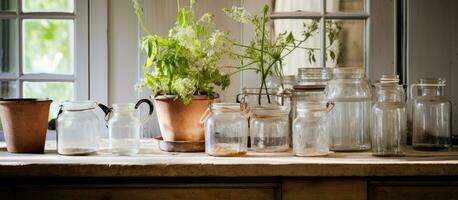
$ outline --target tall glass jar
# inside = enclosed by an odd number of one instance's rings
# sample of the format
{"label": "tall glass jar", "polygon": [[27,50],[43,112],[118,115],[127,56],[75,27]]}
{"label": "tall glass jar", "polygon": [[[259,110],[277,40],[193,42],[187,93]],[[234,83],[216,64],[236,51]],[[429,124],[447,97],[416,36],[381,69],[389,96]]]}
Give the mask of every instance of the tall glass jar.
{"label": "tall glass jar", "polygon": [[333,73],[333,79],[329,81],[325,89],[326,97],[329,101],[334,102],[335,106],[330,113],[329,120],[329,129],[332,130],[331,135],[331,144],[330,146],[332,151],[365,151],[371,149],[370,138],[370,122],[371,100],[372,96],[371,89],[368,82],[364,77],[364,68],[334,68]]}
{"label": "tall glass jar", "polygon": [[327,114],[332,108],[334,104],[327,104],[326,102],[314,101],[304,101],[297,104],[297,116],[293,123],[293,151],[296,156],[323,156],[329,154],[329,132],[327,124]]}
{"label": "tall glass jar", "polygon": [[[451,125],[452,121],[451,116],[451,103],[445,96],[445,80],[441,78],[433,79],[419,79],[416,84],[411,84],[411,97],[413,97],[413,148],[417,150],[435,151],[444,150],[448,150],[452,147],[451,132]],[[417,94],[414,93],[415,89],[417,89]]]}
{"label": "tall glass jar", "polygon": [[99,124],[99,119],[95,112],[97,105],[94,101],[81,101],[79,102],[65,102],[61,105],[61,109],[57,119],[56,129],[57,131],[57,150],[60,155],[87,155],[95,153],[98,149],[100,129]]}
{"label": "tall glass jar", "polygon": [[399,83],[399,79],[397,75],[383,75],[380,81],[375,84],[376,88],[375,92],[377,99],[376,103],[372,107],[371,123],[372,149],[373,155],[378,156],[402,156],[405,143],[407,128],[407,120],[405,100],[405,94],[403,86],[398,84]]}
{"label": "tall glass jar", "polygon": [[141,103],[147,103],[149,106],[149,117],[153,112],[153,105],[151,101],[147,99],[142,99],[135,104],[134,103],[120,104],[114,104],[112,108],[110,113],[108,122],[109,136],[109,148],[112,153],[118,155],[133,155],[138,153],[140,148],[140,139],[142,131],[142,122],[138,116],[137,110]]}
{"label": "tall glass jar", "polygon": [[289,149],[289,137],[290,133],[289,114],[289,108],[285,106],[271,106],[267,107],[256,107],[250,108],[250,128],[251,150],[259,152],[280,152],[285,151]]}
{"label": "tall glass jar", "polygon": [[245,108],[238,103],[214,103],[210,105],[209,110],[210,114],[207,118],[203,120],[205,124],[205,149],[206,153],[212,156],[241,156],[245,155],[247,151],[248,127],[248,120],[245,112]]}

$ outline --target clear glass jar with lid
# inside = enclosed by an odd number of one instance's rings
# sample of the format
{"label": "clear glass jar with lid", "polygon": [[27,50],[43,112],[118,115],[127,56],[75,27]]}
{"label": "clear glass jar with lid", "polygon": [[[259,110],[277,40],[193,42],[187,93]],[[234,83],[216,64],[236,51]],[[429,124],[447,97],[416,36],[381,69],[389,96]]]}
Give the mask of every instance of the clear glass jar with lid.
{"label": "clear glass jar with lid", "polygon": [[[439,78],[426,78],[422,79],[419,79],[416,84],[411,84],[411,96],[413,99],[413,139],[412,144],[414,149],[418,150],[433,151],[448,150],[452,148],[451,129],[452,118],[451,109],[451,103],[445,96],[445,79]],[[415,89],[417,90],[415,94]]]}
{"label": "clear glass jar with lid", "polygon": [[201,120],[205,126],[205,150],[208,155],[215,156],[241,156],[245,155],[247,151],[248,129],[248,121],[245,104],[235,103],[212,103],[209,108],[205,116]]}
{"label": "clear glass jar with lid", "polygon": [[114,104],[111,111],[107,117],[109,118],[108,122],[109,136],[109,148],[111,153],[118,155],[133,155],[138,153],[140,148],[140,139],[142,131],[142,125],[145,120],[141,121],[138,115],[137,109],[139,108],[140,104],[145,103],[149,106],[148,117],[154,112],[153,104],[150,100],[146,99],[140,99],[136,104],[132,103],[122,104]]}
{"label": "clear glass jar with lid", "polygon": [[287,151],[289,148],[290,127],[289,118],[289,113],[290,109],[285,106],[267,106],[263,107],[254,107],[250,108],[250,130],[251,150],[259,152],[278,152]]}
{"label": "clear glass jar with lid", "polygon": [[365,151],[371,149],[370,136],[370,115],[372,100],[371,88],[368,82],[365,78],[364,68],[334,68],[333,73],[333,79],[328,82],[325,90],[326,98],[335,104],[334,108],[330,112],[329,119],[329,129],[332,130],[331,135],[331,151]]}
{"label": "clear glass jar with lid", "polygon": [[302,101],[297,104],[297,116],[293,123],[293,151],[296,156],[322,156],[330,154],[329,147],[329,132],[327,124],[327,115],[334,105],[331,103],[320,101]]}
{"label": "clear glass jar with lid", "polygon": [[105,112],[109,111],[107,107],[92,101],[69,101],[62,104],[59,112],[56,125],[57,135],[57,150],[60,155],[89,155],[97,152],[98,148],[100,133],[100,125],[99,119],[94,109],[99,106]]}
{"label": "clear glass jar with lid", "polygon": [[372,106],[371,123],[372,147],[372,154],[376,156],[403,156],[404,152],[403,151],[407,135],[407,118],[405,100],[405,94],[403,86],[399,84],[399,75],[383,75],[381,79],[375,84],[376,90],[375,88],[376,103]]}

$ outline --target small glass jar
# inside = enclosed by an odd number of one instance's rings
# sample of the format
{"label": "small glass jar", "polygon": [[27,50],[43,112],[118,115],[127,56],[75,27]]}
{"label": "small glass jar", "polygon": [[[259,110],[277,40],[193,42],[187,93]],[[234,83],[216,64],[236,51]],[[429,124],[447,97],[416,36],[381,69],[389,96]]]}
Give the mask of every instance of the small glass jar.
{"label": "small glass jar", "polygon": [[83,101],[79,102],[64,102],[58,115],[56,127],[57,133],[57,150],[60,155],[87,155],[96,153],[98,149],[100,129],[99,124],[99,119],[95,111],[97,104],[92,101]]}
{"label": "small glass jar", "polygon": [[329,133],[327,125],[327,113],[332,109],[333,105],[325,102],[315,101],[305,101],[297,103],[297,116],[293,123],[293,151],[296,156],[322,156],[330,154],[329,147]]}
{"label": "small glass jar", "polygon": [[[451,103],[445,96],[445,80],[441,78],[435,79],[419,79],[417,83],[411,85],[411,97],[413,97],[413,140],[412,144],[414,149],[418,150],[431,151],[450,150],[452,146],[451,131],[452,116],[451,111]],[[413,91],[417,87],[417,94]]]}
{"label": "small glass jar", "polygon": [[251,150],[259,152],[280,152],[285,151],[289,149],[289,137],[290,133],[289,112],[289,108],[285,106],[271,106],[267,107],[256,107],[250,108],[250,130]]}
{"label": "small glass jar", "polygon": [[109,118],[108,122],[109,136],[109,148],[112,154],[121,155],[134,155],[138,153],[140,148],[140,139],[142,131],[142,122],[138,116],[137,109],[141,103],[147,103],[149,106],[149,115],[153,114],[153,106],[152,102],[147,99],[142,99],[135,104],[131,103],[125,104],[114,104],[112,108],[110,114],[112,115],[107,115]]}
{"label": "small glass jar", "polygon": [[214,103],[210,105],[209,110],[210,114],[207,118],[203,120],[205,124],[205,149],[206,153],[212,156],[242,156],[246,154],[247,150],[248,126],[248,120],[244,108],[238,103]]}
{"label": "small glass jar", "polygon": [[334,102],[335,105],[329,116],[329,129],[332,130],[331,135],[331,151],[366,151],[371,148],[370,137],[370,115],[372,103],[372,97],[371,88],[368,82],[365,78],[364,68],[334,68],[333,73],[333,79],[329,81],[325,89],[326,97],[329,101]]}
{"label": "small glass jar", "polygon": [[371,122],[372,148],[372,154],[376,156],[400,156],[404,155],[403,150],[405,143],[407,128],[407,118],[405,100],[405,94],[403,86],[398,84],[400,78],[396,75],[383,75],[379,82],[375,84],[376,89],[375,92],[377,100],[372,107]]}

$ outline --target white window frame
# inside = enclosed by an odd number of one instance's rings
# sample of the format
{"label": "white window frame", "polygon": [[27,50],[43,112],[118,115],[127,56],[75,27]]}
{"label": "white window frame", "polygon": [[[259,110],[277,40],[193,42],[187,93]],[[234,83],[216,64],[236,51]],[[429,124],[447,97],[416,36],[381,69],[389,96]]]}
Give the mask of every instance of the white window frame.
{"label": "white window frame", "polygon": [[272,20],[281,19],[314,19],[319,20],[320,24],[320,47],[322,51],[320,51],[320,57],[323,67],[326,67],[326,30],[325,26],[326,20],[364,20],[364,50],[363,61],[364,67],[366,71],[366,76],[369,76],[369,49],[370,45],[369,41],[370,31],[370,0],[363,0],[364,6],[363,11],[355,12],[328,12],[326,5],[326,0],[320,0],[321,8],[321,12],[305,11],[281,12],[272,12],[270,16]]}
{"label": "white window frame", "polygon": [[[107,103],[107,80],[107,62],[107,38],[106,34],[107,30],[107,0],[90,1],[86,0],[74,0],[74,13],[54,12],[40,12],[26,13],[22,12],[22,0],[17,0],[17,12],[10,12],[6,11],[0,13],[0,19],[16,19],[17,31],[16,43],[17,47],[16,52],[16,71],[11,73],[0,73],[0,81],[16,81],[16,97],[23,98],[23,92],[22,90],[24,81],[41,82],[74,82],[74,100],[86,100],[93,97],[97,100],[103,103]],[[41,73],[27,74],[23,74],[23,61],[22,57],[23,51],[22,39],[23,19],[73,19],[75,35],[74,40],[74,74],[70,75]],[[90,18],[91,12],[98,17]],[[94,67],[90,68],[91,63],[98,67]],[[93,28],[94,33],[88,31]],[[94,83],[98,84],[90,84],[90,79]],[[93,10],[89,9],[93,5]],[[94,34],[100,32],[102,34]],[[90,57],[95,58],[90,60]]]}

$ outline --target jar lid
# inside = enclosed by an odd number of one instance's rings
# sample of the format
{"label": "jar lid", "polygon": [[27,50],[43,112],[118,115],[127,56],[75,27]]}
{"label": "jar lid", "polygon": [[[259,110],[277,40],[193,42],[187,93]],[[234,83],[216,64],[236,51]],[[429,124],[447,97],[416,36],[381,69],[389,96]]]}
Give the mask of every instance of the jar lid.
{"label": "jar lid", "polygon": [[289,113],[290,109],[286,106],[258,106],[256,107],[251,107],[250,109],[250,113],[252,117],[259,118],[280,117],[289,115]]}
{"label": "jar lid", "polygon": [[72,111],[80,111],[85,110],[94,109],[96,105],[96,102],[94,101],[66,101],[62,104],[62,108],[63,110]]}
{"label": "jar lid", "polygon": [[325,112],[329,111],[330,107],[329,108],[329,103],[325,101],[317,101],[310,100],[306,101],[302,101],[298,102],[296,107],[298,112]]}
{"label": "jar lid", "polygon": [[361,67],[340,67],[336,68],[333,68],[333,77],[336,78],[363,78],[365,73],[365,69]]}
{"label": "jar lid", "polygon": [[330,68],[298,68],[298,72],[297,79],[298,81],[315,80],[329,80],[331,75],[330,70]]}
{"label": "jar lid", "polygon": [[211,111],[231,112],[239,112],[243,111],[243,109],[242,104],[238,103],[213,103],[209,105],[211,106],[210,107]]}
{"label": "jar lid", "polygon": [[418,82],[420,86],[445,86],[445,82],[446,82],[445,78],[421,78],[417,80],[417,84]]}
{"label": "jar lid", "polygon": [[120,104],[113,104],[113,107],[112,107],[114,111],[132,111],[136,110],[135,108],[135,104],[133,103],[124,103]]}

